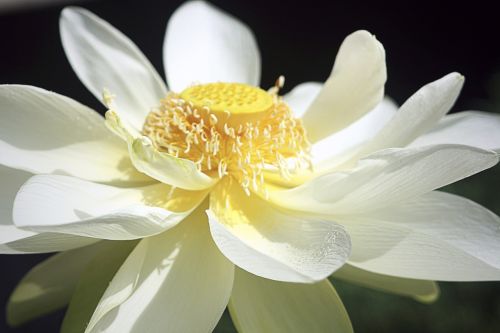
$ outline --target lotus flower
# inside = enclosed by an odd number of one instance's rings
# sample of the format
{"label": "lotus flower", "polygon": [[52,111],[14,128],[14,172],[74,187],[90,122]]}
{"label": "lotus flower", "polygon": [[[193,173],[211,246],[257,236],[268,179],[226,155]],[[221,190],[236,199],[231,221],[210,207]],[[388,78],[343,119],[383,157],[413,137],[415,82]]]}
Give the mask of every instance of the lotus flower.
{"label": "lotus flower", "polygon": [[187,2],[174,13],[168,24],[164,47],[164,63],[169,90],[137,47],[113,27],[84,9],[68,8],[62,12],[60,23],[63,46],[71,64],[83,84],[107,106],[106,118],[72,99],[36,87],[11,85],[0,86],[0,172],[2,179],[2,217],[0,250],[4,253],[34,253],[62,251],[31,270],[15,289],[8,307],[8,319],[14,326],[69,304],[61,332],[205,332],[213,330],[227,305],[239,332],[352,332],[349,317],[328,278],[330,275],[430,302],[437,295],[435,280],[459,281],[500,279],[500,231],[498,217],[472,201],[434,190],[496,165],[500,146],[499,117],[473,111],[447,116],[463,84],[463,77],[455,72],[423,87],[399,108],[384,97],[385,55],[382,45],[367,31],[356,31],[342,42],[330,77],[323,83],[303,83],[284,96],[280,95],[283,79],[266,91],[258,88],[260,72],[259,50],[248,27],[205,2]]}

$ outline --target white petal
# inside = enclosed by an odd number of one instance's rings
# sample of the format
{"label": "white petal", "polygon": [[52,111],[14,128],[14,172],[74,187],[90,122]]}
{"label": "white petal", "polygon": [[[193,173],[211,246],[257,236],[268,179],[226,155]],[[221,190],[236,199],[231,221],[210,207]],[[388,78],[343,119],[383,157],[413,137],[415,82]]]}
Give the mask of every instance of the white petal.
{"label": "white petal", "polygon": [[321,90],[323,85],[318,82],[305,82],[294,87],[290,92],[283,96],[283,100],[288,104],[293,113],[295,118],[301,118],[307,110],[317,96]]}
{"label": "white petal", "polygon": [[206,189],[214,185],[217,180],[199,171],[195,163],[187,159],[179,158],[164,152],[158,151],[154,146],[150,138],[142,135],[131,127],[126,120],[122,118],[114,111],[108,111],[106,114],[106,124],[110,130],[127,142],[128,147],[131,160],[136,169],[153,178],[161,182],[184,189],[191,190],[199,190]]}
{"label": "white petal", "polygon": [[496,114],[476,111],[468,111],[447,115],[434,127],[429,132],[417,138],[409,147],[423,146],[432,144],[451,143],[468,145],[484,149],[494,150],[500,153],[500,115]]}
{"label": "white petal", "polygon": [[169,231],[153,237],[143,239],[118,271],[101,300],[85,332],[194,332],[211,332],[215,327],[228,302],[233,283],[234,266],[218,251],[209,234],[206,218],[203,213],[202,208],[198,210],[184,222]]}
{"label": "white petal", "polygon": [[353,251],[350,264],[377,273],[411,278],[435,280],[455,281],[500,280],[500,218],[480,205],[461,197],[441,192],[432,192],[423,196],[396,206],[361,216],[351,216],[343,222],[353,239]]}
{"label": "white petal", "polygon": [[238,82],[258,86],[260,79],[260,56],[256,41],[250,29],[240,21],[204,1],[190,1],[179,7],[170,19],[168,24],[163,48],[165,69],[168,84],[171,90],[179,92],[194,83],[227,82]]}
{"label": "white petal", "polygon": [[35,173],[59,173],[100,182],[108,182],[123,183],[128,182],[143,183],[149,179],[137,172],[130,162],[126,146],[107,129],[104,123],[104,119],[94,111],[71,99],[36,87],[13,85],[2,85],[0,89],[0,163],[15,168]]}
{"label": "white petal", "polygon": [[323,138],[346,127],[372,109],[383,99],[386,77],[385,52],[382,45],[369,32],[360,30],[349,35],[344,41],[339,49],[331,75],[324,84],[322,90],[302,117],[305,126],[308,131],[309,139],[314,142]]}
{"label": "white petal", "polygon": [[146,137],[141,137],[133,141],[130,145],[129,149],[131,158],[134,165],[138,170],[159,181],[170,185],[188,190],[201,190],[206,189],[214,185],[218,181],[210,177],[198,170],[196,164],[189,160],[175,157],[167,153],[158,151],[152,144],[150,139]]}
{"label": "white petal", "polygon": [[258,277],[242,270],[236,269],[234,285],[229,306],[230,314],[239,333],[266,332],[276,332],[299,333],[308,332],[312,333],[335,332],[347,333],[353,331],[349,318],[340,298],[329,281],[325,280],[312,284],[300,284],[274,281]]}
{"label": "white petal", "polygon": [[16,287],[10,297],[7,309],[7,320],[10,325],[17,326],[23,323],[52,312],[67,305],[77,284],[81,274],[91,259],[103,249],[102,245],[100,243],[83,248],[69,251],[67,251],[57,254],[42,262],[30,270],[23,278]]}
{"label": "white petal", "polygon": [[312,144],[311,153],[312,170],[303,170],[292,174],[290,179],[284,179],[278,170],[265,170],[264,173],[266,181],[286,187],[292,187],[300,185],[316,176],[348,167],[359,158],[359,150],[393,117],[397,110],[397,106],[391,99],[386,97],[371,111],[344,129]]}
{"label": "white petal", "polygon": [[397,110],[397,106],[390,98],[385,98],[376,107],[361,118],[344,129],[317,142],[312,145],[312,161],[316,172],[321,172],[330,168],[332,164],[337,164],[341,154],[345,154],[371,139],[395,116]]}
{"label": "white petal", "polygon": [[[63,176],[40,175],[32,178],[23,186],[16,197],[13,215],[16,226],[27,230],[47,232],[57,232],[89,237],[115,240],[140,238],[156,234],[174,226],[190,213],[204,198],[206,192],[191,192],[179,190],[173,193],[171,188],[163,184],[159,184],[136,188],[120,188],[88,182],[74,178]],[[180,206],[170,207],[171,202],[175,202],[179,197],[185,201]]]}
{"label": "white petal", "polygon": [[397,148],[380,151],[360,160],[358,166],[351,170],[344,172],[333,172],[315,178],[295,188],[287,190],[274,190],[269,192],[271,201],[288,208],[319,214],[332,214],[336,216],[348,214],[356,214],[389,206],[431,191],[477,173],[494,165],[498,162],[498,155],[493,152],[467,146],[455,145],[436,145],[425,147],[402,149]]}
{"label": "white petal", "polygon": [[0,254],[36,253],[62,251],[89,245],[97,240],[88,238],[54,233],[38,233],[19,229],[13,223],[12,213],[15,197],[22,184],[30,178],[32,174],[19,170],[13,169],[0,165],[0,178],[2,182],[0,189]]}
{"label": "white petal", "polygon": [[324,279],[345,262],[350,251],[350,244],[348,235],[341,226],[331,221],[315,218],[306,218],[294,215],[291,211],[280,211],[254,194],[249,197],[244,193],[239,184],[220,183],[212,192],[210,198],[210,209],[207,213],[209,217],[210,227],[212,235],[221,252],[236,265],[256,275],[275,280],[293,282],[314,282]]}
{"label": "white petal", "polygon": [[38,233],[22,230],[12,225],[0,225],[0,232],[1,236],[0,245],[0,254],[12,254],[35,253],[46,253],[64,251],[86,246],[96,242],[96,239],[71,235],[56,233]]}
{"label": "white petal", "polygon": [[360,154],[362,156],[382,149],[389,148],[404,147],[410,143],[422,134],[429,130],[449,111],[455,102],[463,85],[464,79],[459,73],[450,73],[442,78],[426,85],[420,89],[407,100],[393,118],[379,132],[370,143],[365,146]]}
{"label": "white petal", "polygon": [[70,63],[80,79],[96,98],[102,101],[104,88],[116,97],[115,101],[117,109],[138,129],[142,128],[144,119],[151,108],[158,105],[161,98],[165,97],[167,91],[164,84],[154,68],[133,42],[116,29],[103,20],[85,9],[74,7],[63,9],[60,19],[60,30],[63,46]]}
{"label": "white petal", "polygon": [[100,299],[116,273],[139,241],[134,240],[132,241],[105,241],[101,242],[103,248],[98,255],[93,258],[86,266],[79,279],[78,283],[72,296],[61,327],[61,333],[72,333],[83,332],[87,326],[94,311]]}
{"label": "white petal", "polygon": [[[13,239],[18,238],[13,234],[7,233],[6,231],[12,228],[13,228],[12,232],[14,232],[15,227],[12,226],[12,211],[15,197],[18,191],[21,187],[32,175],[32,174],[23,171],[10,168],[0,165],[0,177],[1,181],[0,192],[0,227],[3,232],[0,232],[0,244],[3,244]],[[35,233],[19,230],[19,235],[21,238],[24,234],[27,238]],[[0,245],[0,249],[4,250],[2,245]]]}
{"label": "white petal", "polygon": [[404,278],[397,277],[380,274],[367,271],[348,264],[346,264],[334,273],[333,278],[337,278],[345,281],[381,291],[414,298],[419,301],[427,303],[435,301],[439,295],[439,289],[437,283],[433,281]]}

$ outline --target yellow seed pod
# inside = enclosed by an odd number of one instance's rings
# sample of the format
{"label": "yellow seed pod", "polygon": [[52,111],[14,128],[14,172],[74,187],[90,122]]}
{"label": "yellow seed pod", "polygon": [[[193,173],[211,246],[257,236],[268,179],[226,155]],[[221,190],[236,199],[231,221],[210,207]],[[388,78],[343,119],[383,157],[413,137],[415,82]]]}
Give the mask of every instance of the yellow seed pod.
{"label": "yellow seed pod", "polygon": [[248,114],[264,112],[270,109],[273,105],[273,99],[269,94],[260,88],[238,83],[224,83],[214,83],[192,86],[184,90],[180,95],[181,98],[192,103],[199,108],[208,107],[213,112],[229,112],[234,115],[239,114]]}

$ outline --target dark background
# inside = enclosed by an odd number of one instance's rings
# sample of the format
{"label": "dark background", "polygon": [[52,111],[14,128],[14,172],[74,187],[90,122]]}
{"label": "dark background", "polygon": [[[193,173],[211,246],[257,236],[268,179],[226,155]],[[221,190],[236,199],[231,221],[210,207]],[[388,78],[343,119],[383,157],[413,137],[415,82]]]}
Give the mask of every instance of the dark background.
{"label": "dark background", "polygon": [[[322,81],[328,76],[338,47],[346,35],[361,28],[371,31],[385,45],[388,68],[387,94],[401,103],[423,84],[434,80],[451,71],[459,71],[466,76],[465,88],[453,111],[471,109],[500,112],[500,70],[499,15],[492,1],[470,1],[465,5],[441,2],[347,2],[310,0],[298,2],[220,0],[212,2],[246,22],[256,34],[262,57],[262,87],[270,87],[279,75],[284,74],[286,78],[285,92],[302,81]],[[432,305],[424,305],[403,297],[393,296],[338,282],[336,286],[343,299],[357,332],[500,332],[500,282],[464,283],[441,283],[442,297]],[[39,86],[69,96],[102,112],[103,108],[77,79],[64,55],[58,34],[58,18],[62,5],[0,13],[0,83],[18,83]],[[163,76],[161,51],[165,27],[169,17],[182,1],[133,1],[103,0],[80,3],[106,20],[130,37],[140,48]],[[500,166],[448,187],[447,190],[467,196],[500,214],[500,200],[497,193],[500,183]],[[45,255],[0,256],[0,303],[3,308],[16,283],[33,265],[43,259]],[[57,332],[63,311],[16,329],[9,329],[5,323],[5,316],[0,316],[0,332]],[[225,315],[216,332],[234,332],[230,322]]]}

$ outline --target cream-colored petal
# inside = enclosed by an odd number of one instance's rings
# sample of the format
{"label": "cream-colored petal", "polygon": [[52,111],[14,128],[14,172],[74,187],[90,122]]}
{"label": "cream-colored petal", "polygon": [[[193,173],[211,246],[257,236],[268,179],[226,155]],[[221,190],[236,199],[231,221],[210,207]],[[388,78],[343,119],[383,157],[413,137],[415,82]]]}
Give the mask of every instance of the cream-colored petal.
{"label": "cream-colored petal", "polygon": [[449,111],[455,102],[463,85],[464,77],[458,73],[450,73],[442,78],[426,85],[420,89],[414,94],[403,104],[395,115],[361,151],[359,156],[364,156],[368,154],[382,149],[389,148],[404,147],[429,130]]}
{"label": "cream-colored petal", "polygon": [[[12,225],[12,210],[15,197],[18,191],[21,187],[32,175],[32,174],[24,171],[11,168],[4,166],[0,164],[0,180],[1,178],[0,195],[1,198],[0,203],[0,226]],[[0,239],[3,239],[4,234],[0,232]]]}
{"label": "cream-colored petal", "polygon": [[117,110],[111,110],[106,111],[105,116],[105,124],[107,128],[122,140],[130,144],[135,139],[141,137],[141,131],[135,128],[128,122],[127,118],[121,116],[115,111]]}
{"label": "cream-colored petal", "polygon": [[210,177],[198,170],[196,164],[189,160],[175,157],[167,153],[158,151],[152,144],[150,139],[146,137],[141,137],[132,142],[129,149],[131,158],[133,163],[138,170],[159,181],[173,186],[188,190],[202,190],[212,187],[218,180]]}
{"label": "cream-colored petal", "polygon": [[0,204],[0,253],[5,254],[23,252],[22,250],[16,250],[16,245],[18,245],[22,248],[25,243],[25,240],[35,237],[37,233],[21,230],[13,225],[12,212],[15,197],[19,189],[19,188],[33,175],[27,172],[10,168],[0,165],[0,178],[2,181],[2,185],[0,188],[1,197]]}
{"label": "cream-colored petal", "polygon": [[0,165],[0,178],[2,182],[0,189],[0,254],[7,254],[36,253],[62,251],[76,248],[91,244],[97,240],[88,238],[54,233],[38,233],[19,229],[13,223],[12,213],[15,197],[22,184],[30,178],[32,174]]}
{"label": "cream-colored petal", "polygon": [[227,82],[238,82],[245,83],[255,86],[259,86],[261,66],[258,46],[250,29],[244,24],[226,13],[203,1],[190,1],[179,7],[171,17],[167,27],[163,49],[165,72],[170,89],[177,92],[181,91],[194,83]]}
{"label": "cream-colored petal", "polygon": [[7,308],[7,320],[10,326],[17,326],[31,320],[50,313],[67,305],[82,273],[87,265],[94,256],[104,249],[101,243],[97,243],[83,248],[63,252],[55,255],[37,265],[28,272],[19,283],[11,294]]}
{"label": "cream-colored petal", "polygon": [[284,207],[319,214],[326,214],[336,216],[356,214],[394,205],[398,203],[418,196],[477,173],[494,165],[498,162],[498,155],[494,152],[463,145],[435,145],[435,146],[401,149],[397,148],[380,151],[360,160],[357,166],[351,170],[343,172],[332,172],[317,177],[293,189],[281,190],[271,190],[269,194],[272,201]]}
{"label": "cream-colored petal", "polygon": [[[361,118],[342,130],[312,144],[311,151],[311,161],[313,168],[310,170],[306,168],[292,174],[289,179],[284,179],[278,169],[268,169],[264,170],[264,175],[266,182],[289,188],[300,185],[313,178],[323,174],[335,171],[353,161],[353,158],[358,157],[359,150],[392,118],[397,110],[396,104],[389,98],[385,98],[382,102]],[[299,85],[299,95],[301,90]]]}
{"label": "cream-colored petal", "polygon": [[307,110],[322,89],[323,84],[318,82],[306,82],[296,86],[288,93],[283,96],[283,100],[287,103],[296,118],[301,118]]}
{"label": "cream-colored petal", "polygon": [[384,85],[387,78],[385,60],[385,52],[382,44],[377,41],[375,37],[366,31],[361,30],[353,33],[346,38],[339,49],[332,72],[320,92],[302,118],[310,140],[314,142],[326,137],[346,127],[375,107],[384,97]]}
{"label": "cream-colored petal", "polygon": [[128,156],[127,147],[105,127],[104,119],[94,111],[83,105],[69,98],[36,87],[17,85],[2,85],[0,89],[0,164],[34,173],[52,173],[68,175],[99,182],[118,183],[122,185],[143,184],[151,180],[135,170]]}
{"label": "cream-colored petal", "polygon": [[386,292],[404,296],[408,296],[425,303],[429,303],[435,301],[439,296],[439,288],[436,282],[428,280],[423,280],[395,277],[371,272],[358,268],[347,263],[334,273],[331,277],[336,278],[365,287]]}
{"label": "cream-colored petal", "polygon": [[454,114],[446,115],[438,124],[425,134],[420,136],[408,146],[413,147],[446,143],[462,144],[495,151],[500,153],[500,115],[491,113],[476,111],[467,111]]}
{"label": "cream-colored petal", "polygon": [[143,239],[130,255],[117,273],[104,294],[85,332],[151,332],[211,332],[215,327],[229,300],[233,282],[234,266],[218,250],[210,236],[206,219],[202,209],[198,209],[185,221],[169,231],[153,237]]}
{"label": "cream-colored petal", "polygon": [[311,152],[315,173],[322,173],[333,168],[333,166],[338,164],[343,155],[349,155],[358,147],[372,139],[395,115],[398,108],[396,104],[391,99],[386,97],[372,110],[358,120],[342,130],[327,137],[313,144]]}
{"label": "cream-colored petal", "polygon": [[156,234],[166,230],[174,226],[183,219],[203,200],[207,192],[193,192],[175,189],[163,184],[159,184],[136,188],[121,188],[89,182],[65,176],[45,175],[40,175],[32,178],[21,188],[15,200],[13,216],[16,226],[28,230],[39,232],[56,232],[95,238],[115,240],[140,238]]}
{"label": "cream-colored petal", "polygon": [[500,218],[483,207],[469,200],[450,194],[435,191],[398,205],[364,215],[346,217],[342,222],[350,233],[353,243],[353,251],[349,261],[354,266],[377,273],[410,278],[449,281],[465,281],[496,280],[500,279]]}
{"label": "cream-colored petal", "polygon": [[137,245],[137,241],[107,241],[101,242],[103,248],[98,255],[93,257],[91,261],[85,266],[72,296],[61,327],[61,333],[80,333],[84,331],[99,301],[109,284],[120,267],[133,249]]}
{"label": "cream-colored petal", "polygon": [[176,157],[167,153],[157,150],[154,146],[150,138],[141,135],[138,131],[134,130],[126,120],[122,118],[114,111],[108,111],[106,114],[106,124],[108,128],[128,144],[130,157],[135,168],[141,172],[163,183],[188,190],[201,190],[206,189],[214,185],[218,180],[211,177],[198,170],[196,164],[192,161]]}
{"label": "cream-colored petal", "polygon": [[210,209],[207,213],[209,217],[211,234],[222,253],[236,265],[256,275],[275,280],[293,282],[305,282],[310,283],[324,279],[343,264],[349,255],[350,249],[349,236],[341,226],[332,221],[316,218],[299,216],[290,211],[283,211],[266,202],[254,194],[247,196],[237,182],[224,181],[213,190],[210,197]]}
{"label": "cream-colored petal", "polygon": [[65,234],[47,232],[39,233],[21,230],[13,225],[0,225],[0,232],[1,236],[0,245],[0,254],[13,254],[36,253],[46,253],[71,250],[92,244],[99,240],[93,238],[83,237]]}
{"label": "cream-colored petal", "polygon": [[353,331],[347,312],[334,288],[328,280],[323,280],[314,284],[302,284],[273,281],[256,276],[237,268],[235,275],[235,281],[229,305],[230,314],[239,333],[268,332],[278,333],[329,332],[347,333]]}
{"label": "cream-colored petal", "polygon": [[[95,325],[99,323],[106,315],[126,301],[133,293],[137,287],[143,270],[145,269],[144,265],[147,258],[149,247],[149,239],[146,238],[141,240],[129,254],[114,276],[102,295],[85,329],[85,333],[94,331]],[[144,273],[153,273],[155,269],[149,269]],[[111,323],[112,319],[106,322]]]}
{"label": "cream-colored petal", "polygon": [[63,10],[60,19],[60,32],[63,46],[69,61],[78,76],[83,83],[99,100],[103,102],[103,93],[106,88],[114,97],[117,110],[132,123],[135,128],[140,129],[150,109],[158,105],[161,98],[165,97],[167,90],[164,83],[151,64],[133,42],[112,26],[92,13],[82,8],[74,7],[68,7]]}

